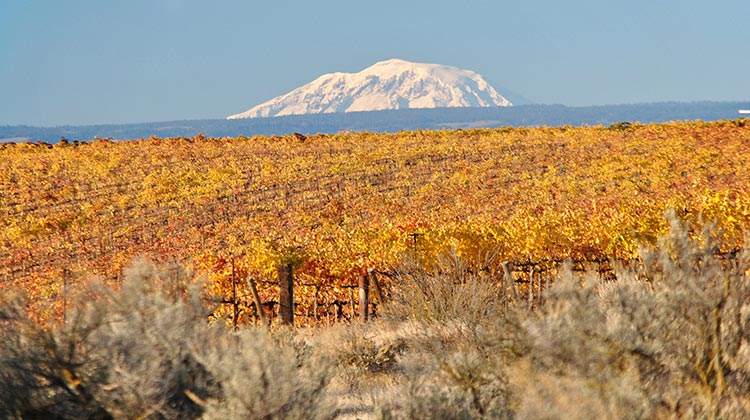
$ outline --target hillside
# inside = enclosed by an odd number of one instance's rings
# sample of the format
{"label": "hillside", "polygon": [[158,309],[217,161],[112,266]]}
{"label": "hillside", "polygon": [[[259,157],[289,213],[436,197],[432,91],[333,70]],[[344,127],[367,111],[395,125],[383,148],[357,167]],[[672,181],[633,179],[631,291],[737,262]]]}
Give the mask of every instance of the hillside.
{"label": "hillside", "polygon": [[[717,220],[728,236],[727,246],[738,246],[750,218],[750,128],[741,121],[710,122],[606,127],[518,128],[402,132],[398,134],[359,133],[297,137],[184,138],[54,145],[50,147],[26,144],[0,146],[0,279],[4,287],[23,288],[36,298],[36,309],[49,316],[59,313],[62,282],[77,283],[95,274],[116,285],[123,267],[135,256],[187,262],[208,277],[216,294],[226,293],[230,278],[251,275],[258,279],[272,279],[279,261],[295,261],[298,279],[309,286],[300,292],[301,311],[313,292],[323,301],[347,294],[343,287],[355,283],[359,273],[370,267],[388,272],[392,264],[409,255],[427,260],[451,250],[476,265],[490,249],[500,259],[520,262],[571,259],[633,258],[639,245],[652,242],[667,228],[663,212],[673,207],[684,220]],[[261,286],[263,297],[274,296],[273,285]]]}
{"label": "hillside", "polygon": [[283,135],[295,132],[309,134],[348,131],[394,132],[419,129],[428,130],[459,128],[493,128],[503,126],[513,126],[608,125],[623,121],[648,123],[697,120],[710,121],[737,118],[739,109],[748,107],[748,102],[705,102],[685,103],[668,102],[664,103],[571,107],[559,105],[529,105],[506,107],[415,109],[286,116],[269,118],[198,120],[157,122],[148,123],[45,127],[17,126],[0,126],[0,139],[11,139],[16,142],[33,141],[57,142],[63,137],[73,141],[91,140],[96,137],[121,140],[155,137],[192,137],[201,133],[209,137],[226,137],[264,135]]}

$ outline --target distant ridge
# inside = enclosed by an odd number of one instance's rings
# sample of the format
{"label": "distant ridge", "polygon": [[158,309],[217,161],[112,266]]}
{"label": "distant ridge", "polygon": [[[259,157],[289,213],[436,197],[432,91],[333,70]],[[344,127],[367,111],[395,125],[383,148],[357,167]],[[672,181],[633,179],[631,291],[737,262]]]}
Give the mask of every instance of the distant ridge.
{"label": "distant ridge", "polygon": [[192,137],[200,133],[210,137],[268,135],[331,133],[349,130],[355,131],[394,132],[402,130],[515,126],[608,125],[623,121],[639,121],[644,123],[686,120],[730,120],[739,118],[738,109],[750,109],[750,101],[737,102],[702,102],[680,103],[674,102],[576,107],[557,105],[530,105],[507,107],[414,109],[286,116],[282,117],[228,120],[224,119],[175,121],[132,124],[46,127],[14,126],[0,126],[0,139],[6,139],[57,142],[62,136],[70,140],[89,140],[96,137],[122,140],[152,137]]}
{"label": "distant ridge", "polygon": [[357,73],[333,73],[322,75],[313,81],[286,94],[279,96],[239,114],[231,115],[228,119],[253,118],[292,115],[425,108],[511,106],[511,102],[501,95],[480,75],[474,72],[450,66],[435,64],[415,63],[398,59],[392,59],[377,63]]}

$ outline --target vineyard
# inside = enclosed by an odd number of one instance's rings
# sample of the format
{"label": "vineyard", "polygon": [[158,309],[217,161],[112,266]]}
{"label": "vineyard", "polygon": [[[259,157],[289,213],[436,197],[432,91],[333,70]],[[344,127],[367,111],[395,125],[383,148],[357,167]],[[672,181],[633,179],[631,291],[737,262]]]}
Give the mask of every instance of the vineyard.
{"label": "vineyard", "polygon": [[502,261],[524,264],[571,259],[579,261],[626,260],[636,258],[639,246],[652,244],[669,229],[664,213],[671,208],[681,220],[716,222],[725,232],[726,253],[742,245],[744,228],[750,224],[750,126],[739,120],[709,123],[621,124],[609,127],[512,128],[403,132],[395,134],[345,133],[330,135],[236,138],[154,138],[124,142],[101,140],[78,143],[0,145],[0,287],[25,290],[34,304],[30,310],[41,320],[62,316],[63,294],[96,277],[116,287],[127,264],[136,256],[189,265],[208,280],[209,293],[226,300],[242,283],[240,300],[251,301],[244,279],[254,278],[264,302],[277,296],[276,270],[281,263],[294,265],[298,311],[320,317],[327,303],[349,299],[351,288],[369,268],[387,273],[405,257],[429,266],[439,254],[454,253],[473,268],[499,270]]}

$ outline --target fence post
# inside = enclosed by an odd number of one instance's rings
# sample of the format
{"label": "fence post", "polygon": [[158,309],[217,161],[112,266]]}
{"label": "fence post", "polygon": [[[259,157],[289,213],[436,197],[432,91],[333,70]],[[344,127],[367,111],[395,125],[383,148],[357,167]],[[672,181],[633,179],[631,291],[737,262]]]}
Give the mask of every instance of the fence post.
{"label": "fence post", "polygon": [[508,292],[507,285],[508,277],[507,272],[506,263],[502,263],[502,265],[504,272],[501,282],[502,286],[502,295],[503,299],[502,304],[503,310],[507,309],[508,305]]}
{"label": "fence post", "polygon": [[256,310],[258,318],[259,316],[260,321],[264,328],[268,328],[268,324],[265,315],[261,300],[256,287],[254,279],[250,276],[248,276],[247,281],[249,288],[250,288]]}
{"label": "fence post", "polygon": [[366,274],[361,274],[359,277],[359,295],[360,321],[363,323],[367,322],[369,315],[369,276]]}
{"label": "fence post", "polygon": [[373,286],[374,295],[378,305],[384,305],[385,301],[381,287],[375,269],[370,268],[368,271],[369,279]]}
{"label": "fence post", "polygon": [[531,311],[533,307],[534,295],[534,282],[535,266],[532,265],[530,268],[529,281],[529,287],[528,306],[528,310]]}
{"label": "fence post", "polygon": [[318,297],[319,287],[316,283],[314,287],[315,292],[314,293],[313,314],[313,323],[316,327],[319,320],[318,299]]}
{"label": "fence post", "polygon": [[[512,272],[509,266],[510,262],[506,261],[501,263],[504,273],[504,282],[509,283],[508,285],[510,288],[512,298],[514,302],[518,301],[518,294],[515,287],[515,282],[513,277]],[[507,298],[504,298],[504,306],[507,307]],[[505,284],[503,292],[505,296],[506,293]]]}
{"label": "fence post", "polygon": [[326,291],[326,304],[325,308],[326,324],[327,327],[330,327],[330,295],[328,291]]}
{"label": "fence post", "polygon": [[[547,272],[545,277],[545,281],[544,288],[545,293],[548,293],[550,280],[551,272],[551,267]],[[545,297],[543,301],[541,296],[540,294],[540,301],[542,301],[542,305],[546,299]],[[556,268],[556,272],[557,274],[557,270]]]}
{"label": "fence post", "polygon": [[68,272],[67,268],[63,268],[63,276],[62,281],[63,285],[62,289],[63,301],[63,324],[67,324],[67,276]]}
{"label": "fence post", "polygon": [[237,291],[236,289],[237,283],[235,267],[235,260],[233,256],[232,261],[232,270],[231,274],[232,288],[232,296],[233,316],[232,320],[233,324],[233,329],[236,331],[238,328],[239,306],[239,303],[237,299]]}
{"label": "fence post", "polygon": [[549,276],[549,268],[548,266],[546,270],[542,269],[543,271],[540,271],[538,281],[538,307],[540,310],[543,304],[543,287],[542,280],[543,282],[542,276],[544,270],[546,275]]}
{"label": "fence post", "polygon": [[293,269],[292,264],[286,263],[280,265],[278,269],[278,278],[280,290],[279,293],[279,320],[282,325],[288,324],[292,326],[294,325],[294,307],[293,284]]}

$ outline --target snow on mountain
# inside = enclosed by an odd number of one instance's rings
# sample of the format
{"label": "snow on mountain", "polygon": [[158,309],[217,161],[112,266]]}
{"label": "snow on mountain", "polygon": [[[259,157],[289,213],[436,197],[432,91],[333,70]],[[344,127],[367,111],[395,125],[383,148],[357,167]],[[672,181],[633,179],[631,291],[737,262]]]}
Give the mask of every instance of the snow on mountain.
{"label": "snow on mountain", "polygon": [[393,59],[377,63],[357,73],[336,73],[326,74],[307,84],[288,93],[256,106],[245,112],[229,116],[228,119],[266,117],[302,114],[366,111],[414,108],[511,106],[512,104],[484,80],[482,76],[474,72],[444,65],[415,63],[397,59]]}

